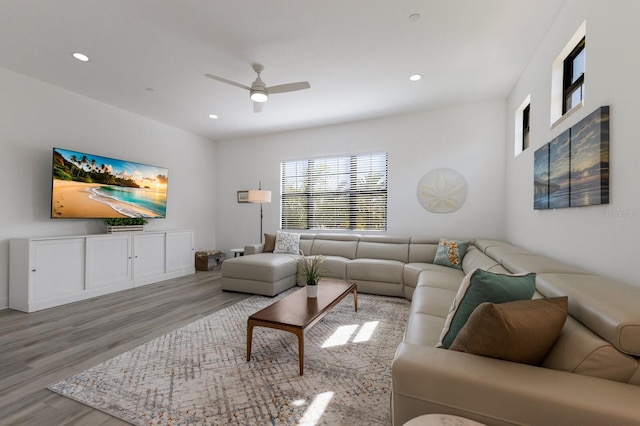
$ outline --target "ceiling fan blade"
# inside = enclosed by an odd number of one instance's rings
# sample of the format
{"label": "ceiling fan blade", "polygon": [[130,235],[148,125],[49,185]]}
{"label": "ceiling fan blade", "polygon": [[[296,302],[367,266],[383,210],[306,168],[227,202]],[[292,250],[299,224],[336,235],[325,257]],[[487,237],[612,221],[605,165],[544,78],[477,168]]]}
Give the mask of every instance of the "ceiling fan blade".
{"label": "ceiling fan blade", "polygon": [[306,81],[300,82],[278,85],[269,87],[267,89],[268,94],[281,93],[295,91],[302,90],[310,88],[310,84]]}
{"label": "ceiling fan blade", "polygon": [[217,76],[209,74],[205,74],[206,77],[222,82],[228,84],[241,88],[248,90],[251,90],[251,88],[245,85]]}
{"label": "ceiling fan blade", "polygon": [[254,113],[258,113],[262,112],[263,104],[265,103],[259,102],[253,102],[253,111]]}

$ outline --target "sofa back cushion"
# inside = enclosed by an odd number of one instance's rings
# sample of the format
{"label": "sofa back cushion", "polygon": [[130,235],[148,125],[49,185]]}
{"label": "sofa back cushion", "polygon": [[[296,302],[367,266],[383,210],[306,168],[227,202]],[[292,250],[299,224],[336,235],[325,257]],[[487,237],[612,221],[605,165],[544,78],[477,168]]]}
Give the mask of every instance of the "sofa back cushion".
{"label": "sofa back cushion", "polygon": [[465,273],[468,273],[475,269],[481,269],[487,271],[499,273],[510,273],[506,269],[502,268],[500,264],[494,259],[488,256],[475,246],[469,246],[465,255],[462,261],[462,268]]}
{"label": "sofa back cushion", "polygon": [[550,273],[538,275],[536,283],[537,290],[548,298],[566,294],[569,298],[569,314],[579,321],[596,334],[622,352],[631,355],[640,356],[640,310],[638,302],[640,298],[640,288],[634,287],[603,276],[575,274]]}
{"label": "sofa back cushion", "polygon": [[[592,332],[569,315],[560,336],[543,361],[542,366],[547,368],[627,383],[638,384],[633,382],[634,376],[638,377],[640,366],[637,359],[622,353],[615,348],[611,344]],[[572,300],[569,296],[569,306]]]}
{"label": "sofa back cushion", "polygon": [[408,262],[409,246],[410,239],[406,237],[376,236],[361,236],[358,245],[356,253],[356,258],[382,259],[387,260],[394,260],[406,263]]}
{"label": "sofa back cushion", "polygon": [[409,263],[433,263],[438,245],[438,240],[422,238],[411,238],[409,246]]}
{"label": "sofa back cushion", "polygon": [[305,252],[305,254],[331,256],[337,256],[351,259],[355,258],[359,237],[358,235],[346,234],[316,234],[313,244],[309,253]]}
{"label": "sofa back cushion", "polygon": [[308,256],[311,251],[312,246],[315,236],[315,234],[306,234],[302,233],[304,234],[300,234],[300,238],[299,247],[303,254]]}

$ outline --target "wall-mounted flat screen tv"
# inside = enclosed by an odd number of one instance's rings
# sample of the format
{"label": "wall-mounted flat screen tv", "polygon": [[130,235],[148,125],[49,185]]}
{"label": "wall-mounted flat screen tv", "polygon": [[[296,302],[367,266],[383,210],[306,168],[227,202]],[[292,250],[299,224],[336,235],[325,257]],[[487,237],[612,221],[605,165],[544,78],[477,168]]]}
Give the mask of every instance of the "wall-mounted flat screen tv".
{"label": "wall-mounted flat screen tv", "polygon": [[108,218],[121,217],[166,218],[168,177],[168,169],[161,167],[110,158],[76,151],[54,148],[52,166],[52,185],[51,218]]}

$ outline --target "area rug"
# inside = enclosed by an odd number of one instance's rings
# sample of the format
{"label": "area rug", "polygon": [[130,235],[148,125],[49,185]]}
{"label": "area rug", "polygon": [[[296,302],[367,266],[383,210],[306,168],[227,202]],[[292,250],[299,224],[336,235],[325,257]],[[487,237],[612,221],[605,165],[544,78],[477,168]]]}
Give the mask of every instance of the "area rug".
{"label": "area rug", "polygon": [[49,387],[53,391],[133,424],[148,425],[390,425],[390,369],[395,350],[401,340],[410,304],[406,299],[358,294],[358,311],[354,313],[353,298],[348,296],[305,334],[305,375],[299,375],[297,338],[291,333],[260,327],[254,328],[251,362],[246,360],[246,328],[248,316],[274,302],[274,298],[254,296],[158,338]]}

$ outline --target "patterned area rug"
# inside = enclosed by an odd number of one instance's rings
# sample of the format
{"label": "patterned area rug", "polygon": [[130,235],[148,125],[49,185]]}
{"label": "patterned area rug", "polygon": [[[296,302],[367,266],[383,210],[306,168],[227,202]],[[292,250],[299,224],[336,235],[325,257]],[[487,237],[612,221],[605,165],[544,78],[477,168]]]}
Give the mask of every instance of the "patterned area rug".
{"label": "patterned area rug", "polygon": [[254,328],[251,362],[246,362],[246,325],[248,316],[274,302],[277,298],[254,296],[179,329],[53,385],[49,389],[131,423],[141,425],[351,425],[390,425],[390,367],[395,351],[402,337],[410,302],[404,299],[358,294],[358,312],[354,312],[352,296],[348,296],[306,333],[304,377],[299,375],[297,338],[291,333],[260,327]]}

